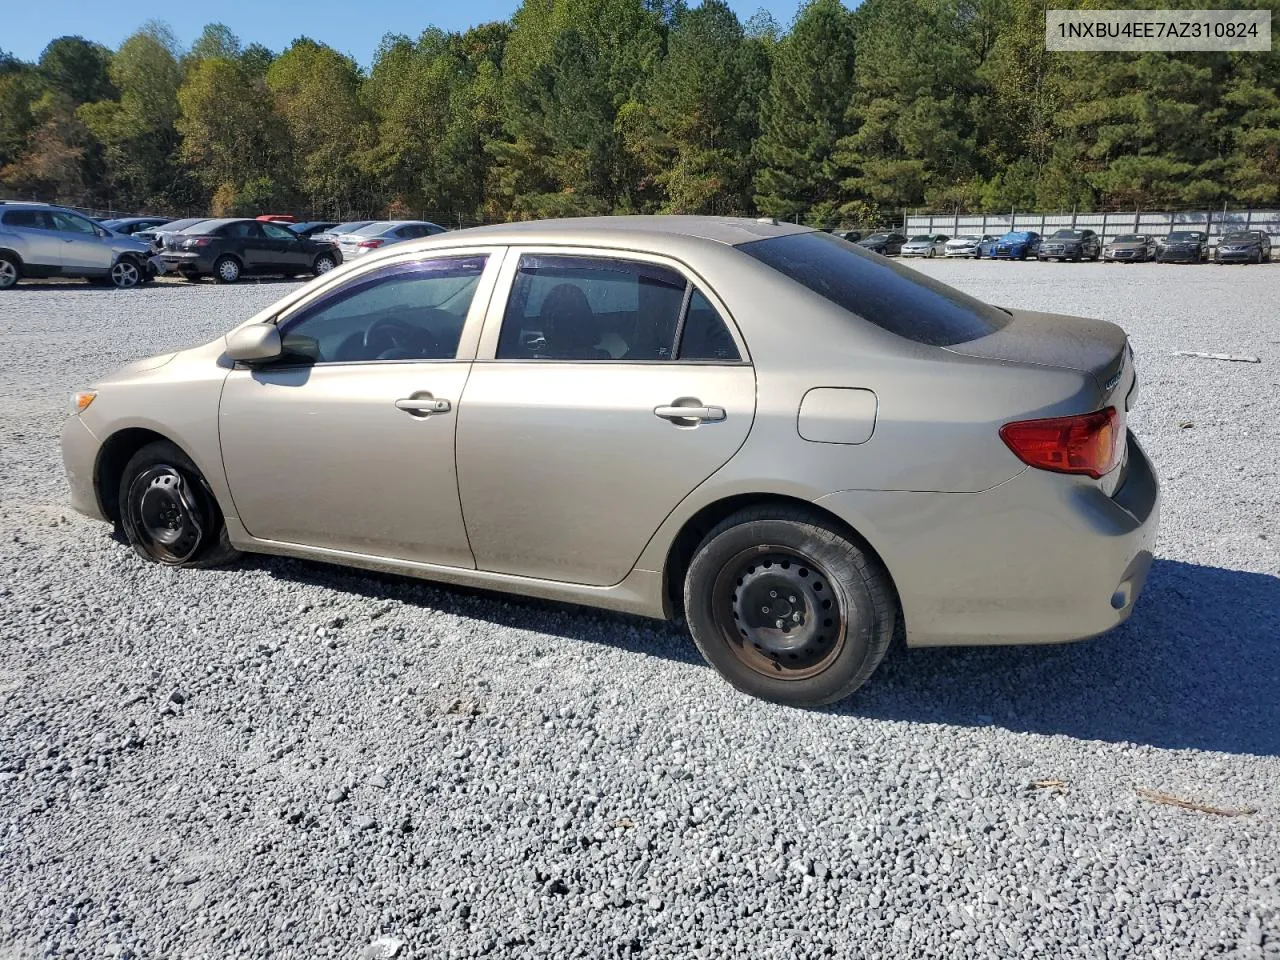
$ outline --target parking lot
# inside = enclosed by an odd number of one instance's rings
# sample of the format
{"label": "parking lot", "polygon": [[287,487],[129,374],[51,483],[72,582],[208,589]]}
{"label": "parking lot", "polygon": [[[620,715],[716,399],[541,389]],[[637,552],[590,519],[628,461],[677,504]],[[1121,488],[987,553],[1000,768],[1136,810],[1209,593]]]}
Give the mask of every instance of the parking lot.
{"label": "parking lot", "polygon": [[[1164,497],[1157,561],[1132,621],[1106,637],[1063,647],[897,650],[853,700],[811,712],[748,700],[719,679],[679,627],[284,559],[250,557],[233,569],[179,572],[149,565],[67,505],[57,438],[70,392],[126,361],[208,340],[294,288],[288,282],[186,285],[165,280],[124,292],[75,283],[22,283],[0,299],[0,957],[357,957],[380,938],[401,957],[1232,957],[1280,960],[1280,264],[1252,267],[929,261],[913,266],[995,304],[1106,318],[1128,329],[1137,359],[1141,398],[1130,420],[1160,472]],[[1213,808],[1189,810],[1143,798],[1137,787]],[[1257,364],[1174,355],[1179,350],[1257,356]]]}

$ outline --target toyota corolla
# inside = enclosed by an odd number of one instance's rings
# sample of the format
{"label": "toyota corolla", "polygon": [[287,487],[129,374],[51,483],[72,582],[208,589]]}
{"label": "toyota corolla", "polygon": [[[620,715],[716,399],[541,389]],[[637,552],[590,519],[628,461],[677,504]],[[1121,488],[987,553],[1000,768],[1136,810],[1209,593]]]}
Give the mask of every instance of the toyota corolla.
{"label": "toyota corolla", "polygon": [[870,676],[898,633],[909,646],[1068,641],[1104,633],[1129,617],[1147,574],[1158,521],[1158,485],[1150,462],[1125,422],[1138,393],[1133,358],[1124,332],[1112,323],[994,307],[823,231],[769,221],[675,217],[630,217],[523,223],[473,229],[400,244],[325,273],[208,344],[136,362],[75,394],[61,444],[74,507],[118,527],[142,558],[173,567],[200,567],[230,561],[241,551],[294,556],[685,621],[702,655],[739,689],[780,702],[810,706],[846,697]]}

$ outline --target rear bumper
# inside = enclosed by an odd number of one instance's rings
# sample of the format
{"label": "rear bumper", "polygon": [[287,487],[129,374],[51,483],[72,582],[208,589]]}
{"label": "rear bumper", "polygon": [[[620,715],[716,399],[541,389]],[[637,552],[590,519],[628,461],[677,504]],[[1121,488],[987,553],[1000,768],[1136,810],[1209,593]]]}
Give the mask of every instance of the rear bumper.
{"label": "rear bumper", "polygon": [[61,436],[61,449],[65,474],[70,491],[71,506],[78,512],[95,520],[105,520],[97,494],[95,482],[95,471],[100,443],[79,416],[70,416],[64,424]]}
{"label": "rear bumper", "polygon": [[910,646],[1054,643],[1084,639],[1112,629],[1129,618],[1150,569],[1159,520],[1159,483],[1141,445],[1130,435],[1125,480],[1112,498],[1083,479],[1029,469],[1004,483],[979,494],[903,493],[844,491],[818,500],[867,537],[885,562],[898,590]]}
{"label": "rear bumper", "polygon": [[213,257],[192,253],[180,253],[166,252],[158,257],[160,268],[166,273],[191,274],[213,274]]}

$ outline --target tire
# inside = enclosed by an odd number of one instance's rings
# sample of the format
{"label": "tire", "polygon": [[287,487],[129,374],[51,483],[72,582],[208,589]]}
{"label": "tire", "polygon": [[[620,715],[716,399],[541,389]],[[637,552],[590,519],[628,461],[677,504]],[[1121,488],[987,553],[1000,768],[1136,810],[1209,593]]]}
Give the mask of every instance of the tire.
{"label": "tire", "polygon": [[799,707],[819,706],[845,698],[863,685],[884,658],[894,634],[897,607],[888,575],[873,556],[832,527],[826,520],[801,508],[764,507],[744,510],[729,517],[709,532],[693,555],[684,583],[684,610],[694,641],[703,656],[735,689],[766,700]]}
{"label": "tire", "polygon": [[1254,261],[1255,264],[1260,265],[1264,262],[1263,255],[1261,249],[1259,249],[1256,254]]}
{"label": "tire", "polygon": [[131,289],[139,285],[142,281],[144,271],[132,258],[122,258],[113,265],[109,274],[110,283],[117,289]]}
{"label": "tire", "polygon": [[201,568],[226,564],[240,555],[230,544],[222,514],[208,485],[198,469],[184,453],[168,441],[155,441],[144,446],[131,457],[122,473],[119,493],[120,527],[128,541],[141,558],[167,566]]}
{"label": "tire", "polygon": [[332,254],[323,253],[316,256],[313,262],[312,272],[314,276],[319,276],[330,271],[337,266],[336,258]]}
{"label": "tire", "polygon": [[926,255],[927,258],[933,258],[936,256],[936,252],[931,246]]}
{"label": "tire", "polygon": [[214,263],[213,272],[214,279],[220,283],[235,283],[241,278],[242,268],[238,260],[230,256],[223,256]]}
{"label": "tire", "polygon": [[21,264],[15,257],[5,254],[0,254],[0,290],[6,290],[16,285],[22,274]]}

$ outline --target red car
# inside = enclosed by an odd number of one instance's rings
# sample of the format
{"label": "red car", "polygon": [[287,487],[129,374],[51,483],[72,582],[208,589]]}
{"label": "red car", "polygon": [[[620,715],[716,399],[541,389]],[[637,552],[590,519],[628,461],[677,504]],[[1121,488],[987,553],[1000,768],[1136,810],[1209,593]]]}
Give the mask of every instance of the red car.
{"label": "red car", "polygon": [[272,214],[256,216],[257,221],[277,222],[288,223],[294,223],[298,222],[296,217],[292,215]]}

